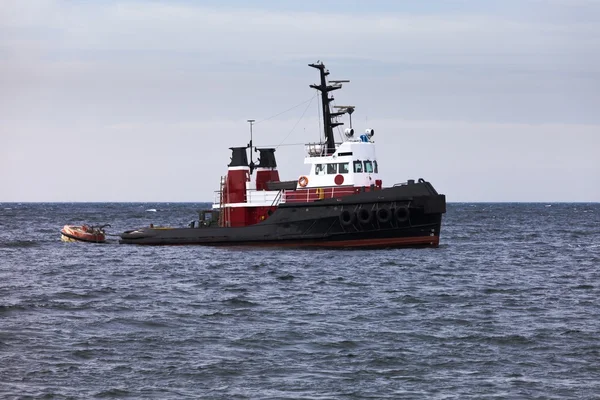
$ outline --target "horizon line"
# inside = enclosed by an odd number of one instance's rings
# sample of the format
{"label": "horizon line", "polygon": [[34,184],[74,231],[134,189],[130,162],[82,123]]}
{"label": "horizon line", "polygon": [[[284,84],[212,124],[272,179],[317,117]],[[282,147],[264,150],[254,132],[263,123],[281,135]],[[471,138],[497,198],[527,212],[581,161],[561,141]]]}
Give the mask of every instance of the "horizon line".
{"label": "horizon line", "polygon": [[[29,201],[0,201],[0,204],[18,204],[22,203],[35,204],[106,204],[111,203],[134,204],[142,204],[146,203],[161,204],[168,204],[172,203],[181,204],[213,204],[213,202],[205,201]],[[541,201],[537,200],[533,201],[526,201],[516,200],[514,201],[448,201],[447,204],[464,204],[468,203],[491,204],[512,204],[516,203],[529,204],[587,204],[585,203],[599,204],[600,201],[592,200],[587,201],[583,200],[569,201]]]}

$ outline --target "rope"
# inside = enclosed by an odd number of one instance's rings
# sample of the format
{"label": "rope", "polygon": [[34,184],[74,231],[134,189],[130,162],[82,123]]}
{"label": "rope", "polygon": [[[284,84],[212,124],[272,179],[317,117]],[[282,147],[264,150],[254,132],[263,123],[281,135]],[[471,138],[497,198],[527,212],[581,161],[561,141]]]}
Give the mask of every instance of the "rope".
{"label": "rope", "polygon": [[295,129],[299,123],[303,118],[313,101],[315,97],[318,97],[316,95],[311,98],[309,103],[300,117],[293,127],[283,140],[280,143],[276,148],[280,147],[282,144],[290,135]]}
{"label": "rope", "polygon": [[254,125],[256,125],[263,122],[271,119],[281,115],[294,109],[300,106],[309,102],[312,102],[314,98],[314,96],[311,96],[311,98],[288,109],[272,116],[261,120],[257,122],[254,123]]}
{"label": "rope", "polygon": [[293,146],[302,146],[307,144],[305,143],[292,143],[288,144],[282,144],[276,145],[270,144],[271,145],[264,144],[266,145],[260,145],[260,147],[276,147]]}
{"label": "rope", "polygon": [[[322,140],[321,136],[321,132],[323,132],[324,126],[322,129],[321,124],[321,108],[318,100],[317,103],[318,114],[319,130],[319,142],[323,141]],[[317,93],[318,95],[318,92]]]}

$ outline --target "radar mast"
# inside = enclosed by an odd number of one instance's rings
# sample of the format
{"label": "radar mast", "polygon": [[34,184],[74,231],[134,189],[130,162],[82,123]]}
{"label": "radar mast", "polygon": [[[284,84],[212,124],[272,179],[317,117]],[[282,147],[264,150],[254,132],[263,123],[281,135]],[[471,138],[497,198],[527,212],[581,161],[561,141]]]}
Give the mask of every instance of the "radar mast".
{"label": "radar mast", "polygon": [[[344,124],[341,122],[337,122],[336,118],[339,116],[349,112],[349,108],[336,112],[331,112],[329,103],[335,99],[329,96],[329,92],[342,88],[342,83],[346,83],[350,80],[331,80],[328,84],[326,77],[330,74],[323,63],[318,61],[308,66],[318,69],[320,73],[320,84],[314,84],[309,86],[321,92],[322,114],[325,138],[325,144],[324,155],[331,155],[336,151],[333,132],[333,128]],[[352,106],[352,112],[354,109]]]}

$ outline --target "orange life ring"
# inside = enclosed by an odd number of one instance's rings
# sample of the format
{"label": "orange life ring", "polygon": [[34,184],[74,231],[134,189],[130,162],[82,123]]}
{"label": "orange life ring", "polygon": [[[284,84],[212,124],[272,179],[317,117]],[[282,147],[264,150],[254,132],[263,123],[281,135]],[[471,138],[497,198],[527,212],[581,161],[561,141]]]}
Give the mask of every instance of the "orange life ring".
{"label": "orange life ring", "polygon": [[305,176],[301,176],[298,181],[299,186],[304,187],[306,187],[308,183],[308,178]]}

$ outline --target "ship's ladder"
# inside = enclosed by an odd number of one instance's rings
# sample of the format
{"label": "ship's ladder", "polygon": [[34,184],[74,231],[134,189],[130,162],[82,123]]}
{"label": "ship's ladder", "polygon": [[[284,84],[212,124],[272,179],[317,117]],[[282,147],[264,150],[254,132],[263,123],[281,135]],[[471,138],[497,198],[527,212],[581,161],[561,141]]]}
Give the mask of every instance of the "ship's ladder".
{"label": "ship's ladder", "polygon": [[221,176],[220,184],[219,197],[220,208],[219,217],[219,226],[223,227],[227,227],[231,226],[231,207],[227,206],[227,201],[229,201],[229,186],[227,183],[227,176]]}
{"label": "ship's ladder", "polygon": [[220,182],[219,197],[219,216],[218,225],[222,227],[224,226],[225,218],[225,210],[223,206],[225,202],[224,190],[225,188],[226,180],[226,176],[221,176]]}

